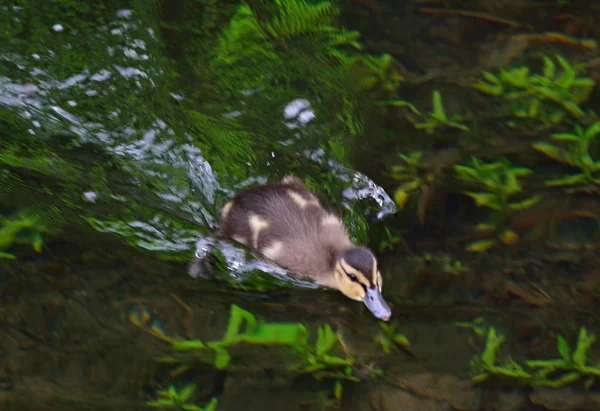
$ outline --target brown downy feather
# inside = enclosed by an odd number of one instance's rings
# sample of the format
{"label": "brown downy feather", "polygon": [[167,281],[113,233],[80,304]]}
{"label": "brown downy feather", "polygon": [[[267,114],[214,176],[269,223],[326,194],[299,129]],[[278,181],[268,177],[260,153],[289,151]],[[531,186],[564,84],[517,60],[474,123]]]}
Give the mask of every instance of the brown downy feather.
{"label": "brown downy feather", "polygon": [[300,274],[310,276],[318,280],[329,276],[335,265],[337,258],[353,246],[341,221],[323,208],[319,201],[306,186],[296,179],[288,177],[280,183],[253,187],[237,194],[224,209],[220,230],[222,234],[246,245],[254,251],[270,258],[276,263]]}

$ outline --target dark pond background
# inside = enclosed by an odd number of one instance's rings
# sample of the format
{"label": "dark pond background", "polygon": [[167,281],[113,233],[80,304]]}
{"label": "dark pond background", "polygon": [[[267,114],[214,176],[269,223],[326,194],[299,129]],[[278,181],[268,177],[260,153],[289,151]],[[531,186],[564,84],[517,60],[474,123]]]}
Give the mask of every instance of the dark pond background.
{"label": "dark pond background", "polygon": [[[585,367],[556,342],[562,339],[574,350],[583,326],[590,336],[599,333],[597,308],[600,297],[599,242],[600,126],[598,122],[600,5],[581,1],[406,1],[202,0],[142,1],[6,0],[0,9],[0,410],[142,410],[171,385],[180,392],[189,383],[196,387],[186,406],[165,409],[209,409],[211,399],[218,410],[258,409],[277,410],[543,410],[600,409],[598,351],[591,338],[586,340]],[[343,216],[356,242],[370,246],[380,256],[385,296],[393,310],[389,333],[360,305],[335,292],[287,278],[285,270],[260,261],[238,246],[213,239],[220,208],[238,189],[292,175],[300,177],[328,206]],[[294,370],[298,358],[289,346],[240,343],[231,347],[228,366],[220,366],[204,351],[196,356],[174,352],[169,342],[183,340],[220,341],[228,326],[232,305],[240,306],[264,323],[301,323],[308,329],[311,345],[327,324],[337,333],[334,353],[352,366],[329,364],[323,370]],[[195,278],[188,273],[188,262],[210,245],[217,247],[216,279]],[[494,93],[493,75],[528,66],[526,85],[505,82],[503,92]],[[474,167],[473,160],[494,165],[485,180],[466,180],[459,167]],[[492,330],[503,338],[491,368],[481,364]],[[566,365],[538,374],[526,361],[557,359],[563,355]],[[487,188],[495,196],[513,189],[496,207],[488,197],[474,196]],[[439,92],[446,117],[435,116],[434,92]],[[170,355],[189,367],[184,370],[163,360]],[[570,183],[555,186],[547,181],[567,178]],[[556,133],[571,133],[570,138],[552,139]]]}

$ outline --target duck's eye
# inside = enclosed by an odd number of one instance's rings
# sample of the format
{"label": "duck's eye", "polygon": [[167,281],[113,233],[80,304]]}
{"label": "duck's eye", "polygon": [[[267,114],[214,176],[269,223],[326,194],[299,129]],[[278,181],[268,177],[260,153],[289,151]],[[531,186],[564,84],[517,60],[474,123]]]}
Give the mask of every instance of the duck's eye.
{"label": "duck's eye", "polygon": [[358,282],[358,280],[356,276],[357,275],[352,274],[348,274],[348,277],[352,280],[350,281],[357,282]]}

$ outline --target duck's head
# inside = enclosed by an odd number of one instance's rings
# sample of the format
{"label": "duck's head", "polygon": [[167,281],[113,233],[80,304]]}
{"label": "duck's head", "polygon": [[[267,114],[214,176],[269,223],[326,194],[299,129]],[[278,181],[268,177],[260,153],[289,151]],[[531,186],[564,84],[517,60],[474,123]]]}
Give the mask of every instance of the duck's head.
{"label": "duck's head", "polygon": [[362,247],[352,247],[337,258],[334,271],[336,286],[340,291],[348,297],[355,300],[364,302],[367,307],[373,314],[377,318],[387,321],[391,315],[391,309],[382,296],[382,278],[378,268],[377,260],[374,255],[368,248]]}

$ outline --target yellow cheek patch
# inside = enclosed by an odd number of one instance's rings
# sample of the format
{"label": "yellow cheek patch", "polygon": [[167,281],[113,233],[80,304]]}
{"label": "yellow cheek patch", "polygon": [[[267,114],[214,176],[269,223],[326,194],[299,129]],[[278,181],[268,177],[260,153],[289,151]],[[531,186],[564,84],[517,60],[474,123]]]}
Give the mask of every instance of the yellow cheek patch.
{"label": "yellow cheek patch", "polygon": [[260,232],[264,229],[269,228],[269,223],[265,220],[255,214],[250,214],[248,222],[249,222],[250,229],[252,233],[252,243],[254,248],[257,249],[258,245],[258,240]]}
{"label": "yellow cheek patch", "polygon": [[364,299],[365,295],[364,289],[359,285],[355,283],[352,283],[352,285],[348,286],[346,290],[341,290],[346,296],[352,299],[357,301],[361,301]]}
{"label": "yellow cheek patch", "polygon": [[365,296],[365,292],[363,287],[359,284],[350,280],[346,274],[340,269],[337,269],[335,272],[338,277],[336,287],[347,297],[354,300],[358,301],[362,301]]}

